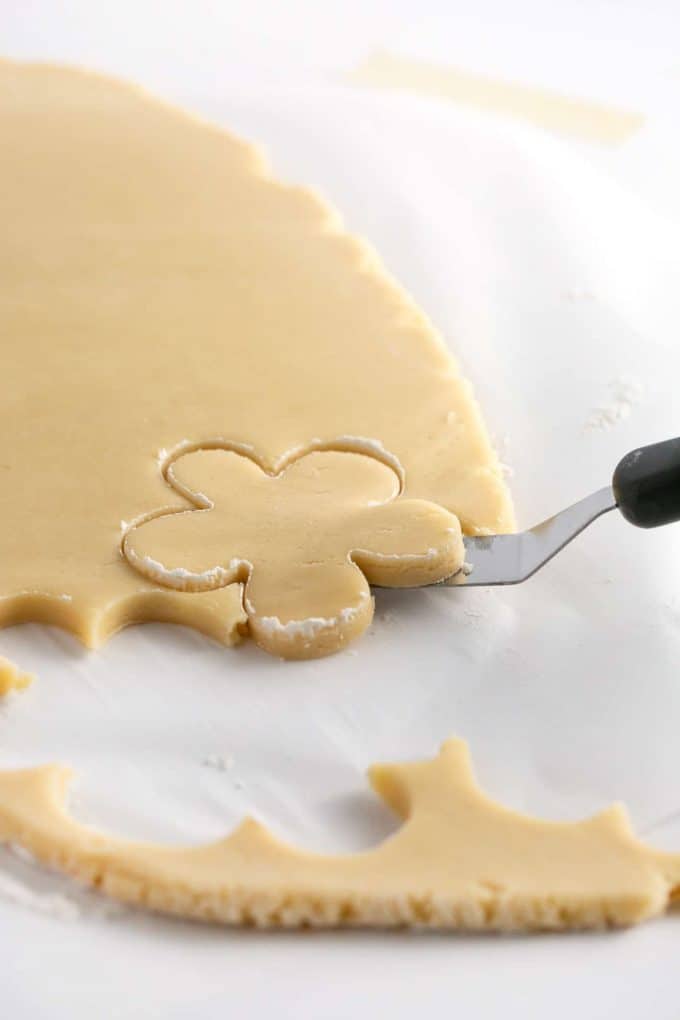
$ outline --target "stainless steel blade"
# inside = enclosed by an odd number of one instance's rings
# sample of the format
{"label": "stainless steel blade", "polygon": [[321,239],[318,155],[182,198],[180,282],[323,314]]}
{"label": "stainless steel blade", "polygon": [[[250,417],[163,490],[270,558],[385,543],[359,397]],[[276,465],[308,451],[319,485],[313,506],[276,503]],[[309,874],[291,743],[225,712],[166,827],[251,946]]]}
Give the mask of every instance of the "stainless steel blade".
{"label": "stainless steel blade", "polygon": [[517,534],[482,537],[465,537],[466,565],[463,571],[440,583],[444,585],[473,586],[517,584],[529,578],[560,551],[590,524],[601,515],[616,508],[616,500],[611,486],[607,486],[528,530]]}

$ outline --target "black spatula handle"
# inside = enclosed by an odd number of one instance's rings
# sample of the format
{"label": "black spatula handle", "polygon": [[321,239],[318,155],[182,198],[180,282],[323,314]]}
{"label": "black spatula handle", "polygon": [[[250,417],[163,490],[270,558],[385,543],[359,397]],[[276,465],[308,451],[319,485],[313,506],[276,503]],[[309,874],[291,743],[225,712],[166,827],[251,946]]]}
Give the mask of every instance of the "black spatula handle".
{"label": "black spatula handle", "polygon": [[620,461],[614,472],[612,486],[619,510],[630,523],[643,528],[650,528],[680,521],[680,437],[633,450]]}

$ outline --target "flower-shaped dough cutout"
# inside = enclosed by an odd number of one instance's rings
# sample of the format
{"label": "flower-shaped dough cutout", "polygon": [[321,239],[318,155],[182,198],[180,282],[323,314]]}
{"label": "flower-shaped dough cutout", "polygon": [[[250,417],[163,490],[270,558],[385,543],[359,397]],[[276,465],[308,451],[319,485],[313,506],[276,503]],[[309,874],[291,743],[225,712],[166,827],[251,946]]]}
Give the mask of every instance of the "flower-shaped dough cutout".
{"label": "flower-shaped dough cutout", "polygon": [[164,512],[129,529],[123,541],[123,554],[132,567],[162,586],[198,592],[244,581],[244,605],[251,635],[266,651],[290,658],[311,658],[336,651],[367,627],[374,613],[369,583],[395,587],[439,581],[460,569],[465,557],[459,522],[451,513],[428,501],[400,497],[399,479],[391,468],[374,458],[360,453],[331,450],[307,452],[276,473],[267,473],[254,459],[231,449],[196,449],[177,458],[166,471],[167,482],[195,505],[191,510]]}

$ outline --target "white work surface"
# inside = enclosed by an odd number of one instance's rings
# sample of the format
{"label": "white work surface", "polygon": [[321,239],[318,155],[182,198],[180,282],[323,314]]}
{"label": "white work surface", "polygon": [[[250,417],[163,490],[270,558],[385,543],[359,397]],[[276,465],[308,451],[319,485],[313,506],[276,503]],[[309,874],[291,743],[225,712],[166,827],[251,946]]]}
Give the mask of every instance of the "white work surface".
{"label": "white work surface", "polygon": [[[343,17],[322,5],[252,3],[254,24],[232,5],[123,4],[109,26],[101,5],[26,4],[5,15],[2,46],[11,55],[71,60],[127,74],[267,147],[277,175],[318,188],[341,210],[350,229],[367,237],[440,328],[475,387],[510,477],[522,527],[605,484],[618,458],[634,446],[679,433],[680,301],[677,229],[663,191],[677,155],[663,129],[671,104],[659,81],[666,65],[672,83],[671,6],[576,4],[563,35],[540,26],[541,5],[480,3],[477,23],[447,3],[400,4],[343,5]],[[56,761],[71,763],[80,776],[72,802],[76,817],[131,837],[198,843],[225,834],[245,813],[255,813],[277,833],[312,849],[355,850],[394,832],[396,821],[368,790],[362,773],[370,762],[430,755],[449,734],[468,739],[483,787],[507,804],[544,817],[576,819],[620,798],[628,805],[637,832],[660,846],[680,848],[680,528],[640,533],[612,514],[596,524],[539,576],[518,589],[378,593],[375,625],[350,651],[304,664],[280,663],[249,644],[226,650],[189,631],[160,625],[132,628],[92,654],[58,631],[32,624],[0,632],[0,651],[38,674],[33,688],[0,706],[0,768]],[[462,1018],[676,1018],[680,917],[672,915],[628,932],[509,938],[395,933],[264,933],[224,930],[105,908],[105,902],[5,851],[0,855],[0,994],[3,1015],[13,1020],[295,1018],[458,1016]],[[339,73],[371,49],[396,41],[401,50],[482,70],[577,92],[580,52],[584,95],[648,113],[648,124],[618,151],[564,141],[531,127],[434,100],[351,88]],[[637,40],[640,46],[637,102],[624,69]],[[492,13],[512,8],[518,17],[492,30]],[[612,72],[597,79],[594,54],[599,37],[601,65]]]}

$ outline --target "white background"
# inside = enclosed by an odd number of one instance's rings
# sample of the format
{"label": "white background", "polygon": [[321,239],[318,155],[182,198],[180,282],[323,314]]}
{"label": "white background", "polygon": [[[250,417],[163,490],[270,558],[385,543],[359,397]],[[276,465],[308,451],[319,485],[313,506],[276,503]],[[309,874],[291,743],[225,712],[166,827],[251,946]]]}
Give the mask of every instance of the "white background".
{"label": "white background", "polygon": [[[226,3],[10,4],[0,2],[0,45],[9,56],[67,60],[127,75],[265,145],[280,176],[316,186],[340,208],[351,230],[366,235],[439,326],[473,381],[511,477],[522,526],[606,483],[617,459],[631,447],[677,433],[680,297],[677,236],[679,155],[674,137],[680,97],[679,14],[671,3],[475,3]],[[680,849],[680,654],[680,533],[639,533],[610,514],[534,581],[511,591],[380,593],[374,627],[349,653],[308,664],[281,664],[248,645],[231,652],[179,627],[132,628],[97,653],[85,653],[68,634],[32,625],[0,632],[0,649],[39,675],[32,689],[0,707],[0,766],[60,760],[71,763],[81,776],[72,801],[76,816],[128,836],[192,842],[218,837],[250,811],[280,834],[311,848],[355,850],[394,830],[395,820],[367,792],[362,772],[371,761],[427,755],[450,733],[468,739],[484,787],[512,806],[548,817],[578,818],[617,798],[627,802],[637,829],[660,845]],[[6,853],[0,858],[0,995],[12,1018],[293,1016],[303,1018],[454,1013],[467,1017],[676,1016],[677,916],[625,933],[517,938],[345,933],[297,934],[231,932],[102,909],[100,901]],[[388,49],[643,112],[646,126],[622,147],[606,148],[560,139],[518,123],[432,100],[352,88],[345,72],[375,49]],[[586,427],[596,408],[613,405],[621,379],[637,393],[629,416],[607,429]],[[226,772],[204,764],[214,754],[232,760]]]}

